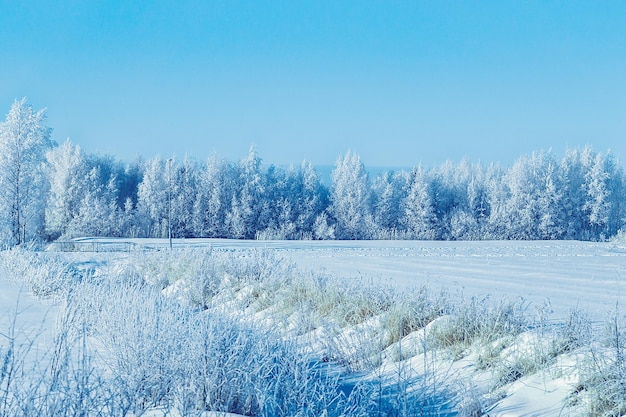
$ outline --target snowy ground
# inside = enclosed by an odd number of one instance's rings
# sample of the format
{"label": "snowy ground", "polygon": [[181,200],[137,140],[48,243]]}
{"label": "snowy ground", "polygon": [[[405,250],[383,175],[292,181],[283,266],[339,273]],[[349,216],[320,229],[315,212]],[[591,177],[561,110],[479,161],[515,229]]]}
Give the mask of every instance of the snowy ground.
{"label": "snowy ground", "polygon": [[[43,350],[53,342],[57,307],[53,302],[46,300],[40,300],[31,294],[23,285],[12,282],[8,280],[5,273],[0,268],[0,339],[0,345],[10,337],[32,340],[36,340],[37,344],[31,352],[35,356],[39,350]],[[11,335],[11,330],[16,333]]]}
{"label": "snowy ground", "polygon": [[451,291],[462,291],[467,295],[482,295],[489,294],[495,297],[523,297],[535,305],[542,305],[546,299],[550,301],[557,317],[565,314],[570,307],[580,306],[600,320],[619,301],[622,305],[626,296],[626,247],[608,243],[566,242],[375,242],[320,250],[301,248],[293,256],[303,266],[311,268],[325,267],[329,272],[352,276],[362,276],[394,286],[405,286],[427,284],[434,287],[440,286]]}
{"label": "snowy ground", "polygon": [[[327,271],[330,276],[350,277],[368,282],[399,287],[428,285],[432,288],[444,288],[451,292],[462,292],[466,295],[490,295],[496,300],[503,296],[510,298],[522,297],[537,307],[549,300],[555,318],[565,317],[568,309],[578,306],[588,311],[594,320],[605,321],[618,305],[624,305],[626,285],[622,280],[626,267],[626,244],[559,241],[555,242],[523,242],[499,241],[495,242],[333,241],[326,242],[312,241],[246,241],[203,239],[173,241],[175,246],[209,246],[216,251],[244,251],[251,248],[260,248],[290,256],[301,268]],[[558,364],[559,372],[553,372],[554,377],[547,377],[545,372],[520,379],[509,387],[506,397],[494,403],[488,411],[490,416],[563,415],[563,402],[572,389],[572,376],[566,370],[576,364],[576,357],[563,356]],[[51,325],[55,309],[26,293],[16,284],[8,281],[0,273],[0,321],[7,321],[17,307],[21,323],[16,327],[31,332],[40,332]],[[67,255],[88,265],[100,262],[111,254],[87,252]],[[120,247],[135,250],[140,247],[167,246],[167,241],[135,239],[130,241],[132,245]],[[84,239],[85,245],[98,242],[102,245],[97,250],[104,251],[121,241],[114,239]],[[459,360],[453,367],[463,367],[465,362]],[[521,339],[515,346],[523,348],[525,341]],[[124,257],[124,252],[116,252],[115,257]]]}
{"label": "snowy ground", "polygon": [[[352,277],[398,287],[428,285],[434,288],[442,287],[452,292],[461,291],[467,296],[488,294],[494,297],[523,297],[537,307],[548,300],[557,318],[565,314],[569,308],[578,307],[588,311],[595,319],[604,319],[619,301],[622,306],[626,300],[626,244],[567,241],[491,241],[469,242],[395,241],[243,241],[223,239],[203,239],[183,240],[174,240],[174,247],[191,245],[210,246],[215,250],[230,251],[258,248],[277,251],[292,257],[297,264],[306,269],[323,270],[334,276]],[[167,241],[150,239],[129,240],[136,244],[150,246],[167,246]],[[114,239],[97,239],[98,242],[120,242]],[[94,242],[93,238],[82,241]]]}

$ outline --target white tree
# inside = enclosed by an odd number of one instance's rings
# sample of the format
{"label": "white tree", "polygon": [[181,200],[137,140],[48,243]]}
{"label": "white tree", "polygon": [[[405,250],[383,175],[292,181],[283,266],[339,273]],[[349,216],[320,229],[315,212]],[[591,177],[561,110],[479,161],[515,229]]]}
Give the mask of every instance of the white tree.
{"label": "white tree", "polygon": [[265,183],[261,167],[263,162],[258,155],[255,148],[251,147],[247,157],[240,161],[237,167],[238,173],[237,190],[236,194],[232,197],[231,209],[227,216],[226,220],[232,237],[237,238],[245,238],[250,239],[255,237],[256,233],[259,229],[259,220],[263,218],[264,205]]}
{"label": "white tree", "polygon": [[168,237],[168,233],[170,225],[168,223],[171,212],[169,204],[171,195],[170,178],[173,163],[172,159],[165,161],[159,156],[147,161],[142,182],[138,185],[138,215],[146,219],[147,223],[146,236],[163,238]]}
{"label": "white tree", "polygon": [[582,153],[578,150],[574,149],[567,149],[559,165],[560,180],[559,180],[562,198],[561,203],[561,215],[563,220],[564,234],[563,238],[568,239],[579,239],[583,238],[586,228],[586,222],[583,208],[586,198],[586,194],[584,185],[586,168],[583,160],[591,160],[592,149],[588,146]]}
{"label": "white tree", "polygon": [[368,236],[366,228],[367,217],[371,215],[370,192],[368,175],[359,156],[349,150],[345,155],[337,160],[336,167],[332,172],[331,203],[332,213],[336,220],[336,229],[337,237],[341,239],[362,239]]}
{"label": "white tree", "polygon": [[[274,239],[286,239],[293,238],[293,234],[295,230],[294,219],[296,212],[293,196],[295,181],[294,169],[290,169],[288,172],[271,164],[265,173],[264,179],[265,187],[263,197],[261,215],[257,223],[257,236]],[[258,234],[262,231],[262,235]]]}
{"label": "white tree", "polygon": [[621,212],[620,212],[622,192],[620,192],[622,181],[622,173],[611,153],[605,156],[598,152],[588,165],[588,169],[585,175],[584,187],[587,197],[583,208],[588,217],[588,222],[591,235],[590,237],[594,239],[604,239],[616,233],[621,224]]}
{"label": "white tree", "polygon": [[296,227],[301,234],[307,236],[312,234],[315,222],[319,215],[326,209],[328,202],[327,190],[322,186],[319,176],[311,164],[307,162],[302,162],[297,178],[297,185],[294,196],[296,201],[294,205],[297,210]]}
{"label": "white tree", "polygon": [[170,216],[172,224],[172,233],[177,237],[193,237],[193,224],[194,206],[196,199],[197,190],[198,172],[195,164],[190,158],[186,157],[183,161],[182,165],[173,167],[168,179],[168,185],[171,195],[171,199]]}
{"label": "white tree", "polygon": [[236,173],[234,167],[228,161],[215,155],[209,158],[198,176],[198,183],[196,199],[194,205],[194,232],[197,237],[228,237],[228,233],[226,225],[226,218],[227,214],[230,210],[230,206],[233,198],[235,178]]}
{"label": "white tree", "polygon": [[485,229],[485,237],[491,239],[508,239],[507,222],[507,208],[506,204],[508,200],[510,193],[508,186],[504,180],[505,172],[498,164],[490,164],[485,171],[485,178],[484,182],[489,212]]}
{"label": "white tree", "polygon": [[101,167],[93,167],[86,176],[77,215],[73,218],[68,227],[66,233],[68,237],[83,236],[119,236],[122,234],[121,225],[122,213],[116,202],[117,196],[116,180],[115,176],[107,176],[111,173],[103,173]]}
{"label": "white tree", "polygon": [[382,237],[395,237],[400,228],[400,224],[402,216],[402,201],[405,197],[404,192],[408,182],[408,175],[404,172],[396,173],[385,171],[374,181],[372,188],[374,196],[374,220],[379,232]]}
{"label": "white tree", "polygon": [[415,239],[428,240],[436,239],[437,231],[437,218],[435,208],[435,201],[431,184],[424,169],[420,166],[412,171],[410,179],[408,192],[403,204],[403,222],[410,237]]}
{"label": "white tree", "polygon": [[566,231],[562,205],[563,199],[562,189],[560,181],[561,178],[558,171],[558,167],[555,160],[551,157],[544,163],[541,178],[543,191],[539,197],[539,201],[540,221],[538,226],[539,232],[539,237],[543,239],[563,239]]}
{"label": "white tree", "polygon": [[48,151],[46,157],[48,164],[47,174],[50,184],[45,212],[46,230],[49,237],[57,238],[65,233],[71,221],[78,216],[81,200],[84,195],[85,181],[88,171],[86,160],[79,146],[73,144],[68,140],[62,145]]}
{"label": "white tree", "polygon": [[41,237],[44,227],[44,202],[47,185],[45,177],[45,154],[54,145],[50,138],[51,129],[45,125],[46,114],[44,110],[34,111],[25,98],[14,102],[9,111],[4,122],[0,123],[0,209],[3,218],[7,220],[7,224],[3,225],[4,233],[8,238],[11,244],[21,244],[27,239]]}
{"label": "white tree", "polygon": [[563,228],[559,226],[561,196],[559,187],[557,185],[556,164],[551,154],[543,152],[535,152],[531,156],[519,158],[505,177],[509,191],[509,195],[506,205],[506,214],[505,219],[508,232],[508,237],[516,239],[548,239],[560,237],[563,233]]}

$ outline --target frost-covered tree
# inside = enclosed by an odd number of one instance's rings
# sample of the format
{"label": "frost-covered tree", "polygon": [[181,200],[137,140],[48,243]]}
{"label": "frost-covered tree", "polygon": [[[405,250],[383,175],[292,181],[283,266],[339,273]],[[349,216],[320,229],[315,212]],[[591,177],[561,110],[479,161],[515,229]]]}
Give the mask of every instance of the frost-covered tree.
{"label": "frost-covered tree", "polygon": [[336,238],[335,229],[336,231],[336,224],[330,218],[330,217],[326,211],[316,217],[313,227],[313,235],[314,239],[321,240],[332,240]]}
{"label": "frost-covered tree", "polygon": [[323,211],[326,207],[327,196],[313,167],[305,162],[298,168],[291,167],[286,170],[274,166],[270,166],[265,174],[265,189],[262,216],[259,221],[259,227],[262,231],[261,236],[265,238],[282,239],[313,239],[313,227],[315,220]]}
{"label": "frost-covered tree", "polygon": [[622,183],[622,177],[621,170],[611,154],[605,155],[598,153],[588,164],[589,168],[585,175],[584,188],[586,192],[586,199],[583,208],[588,217],[588,224],[591,237],[595,239],[604,239],[615,234],[621,225],[621,213],[618,211],[621,206],[621,198],[623,194],[619,191]]}
{"label": "frost-covered tree", "polygon": [[489,215],[490,208],[489,207],[488,194],[484,171],[479,163],[473,168],[467,183],[467,191],[466,189],[468,207],[473,217],[477,220],[479,225],[482,224]]}
{"label": "frost-covered tree", "polygon": [[296,228],[302,236],[312,237],[315,222],[318,217],[328,206],[328,191],[322,184],[319,177],[312,164],[303,161],[296,175],[293,187],[293,199],[295,199],[294,207],[296,208]]}
{"label": "frost-covered tree", "polygon": [[437,217],[433,192],[432,185],[425,170],[420,166],[412,171],[409,182],[407,195],[403,204],[403,223],[406,229],[408,236],[413,239],[426,240],[436,239],[437,231]]}
{"label": "frost-covered tree", "polygon": [[80,147],[72,144],[69,140],[62,145],[48,151],[46,155],[48,169],[47,174],[50,185],[45,212],[46,232],[50,238],[55,239],[66,233],[68,227],[71,221],[79,215],[81,200],[84,195],[85,183],[89,170],[86,159]]}
{"label": "frost-covered tree", "polygon": [[54,145],[50,138],[51,129],[45,125],[46,114],[44,110],[34,111],[25,98],[14,102],[9,111],[4,122],[0,123],[0,206],[1,218],[5,220],[2,225],[2,235],[9,243],[14,245],[22,243],[29,239],[39,238],[43,235],[44,227],[44,205],[47,183],[45,175],[46,153]]}
{"label": "frost-covered tree", "polygon": [[240,161],[237,167],[237,173],[238,171],[236,192],[231,199],[231,209],[226,218],[231,236],[235,238],[244,238],[251,239],[255,237],[260,225],[260,220],[264,219],[265,210],[267,210],[267,203],[264,199],[265,187],[265,182],[262,170],[262,160],[258,155],[255,148],[251,147],[247,157]]}
{"label": "frost-covered tree", "polygon": [[257,223],[257,235],[265,238],[280,239],[287,239],[292,238],[295,230],[294,217],[296,213],[293,196],[293,189],[295,180],[293,168],[288,172],[271,164],[264,175],[265,190],[264,191],[261,215]]}
{"label": "frost-covered tree", "polygon": [[198,172],[196,165],[190,158],[186,157],[181,166],[173,166],[171,176],[168,180],[168,186],[171,190],[171,211],[172,233],[177,237],[193,237],[193,227],[194,223],[193,218],[197,192]]}
{"label": "frost-covered tree", "polygon": [[194,234],[198,237],[204,237],[223,238],[229,236],[226,221],[227,214],[230,210],[233,195],[236,172],[233,166],[225,159],[221,158],[216,155],[212,155],[207,161],[202,169],[198,172],[198,182],[196,198],[194,205]]}
{"label": "frost-covered tree", "polygon": [[505,177],[509,191],[509,197],[506,203],[506,218],[507,238],[518,239],[532,239],[557,238],[564,233],[560,225],[560,214],[558,213],[561,197],[559,188],[557,184],[556,163],[550,153],[538,152],[526,157],[522,157],[517,160]]}
{"label": "frost-covered tree", "polygon": [[568,239],[582,239],[587,229],[586,225],[585,214],[583,210],[586,199],[586,194],[584,185],[588,162],[584,163],[582,160],[591,161],[592,148],[588,147],[582,152],[576,149],[567,149],[559,165],[560,187],[562,197],[561,202],[561,215],[563,220],[564,234],[563,238]]}
{"label": "frost-covered tree", "polygon": [[138,196],[137,198],[138,186],[143,178],[143,166],[144,164],[140,157],[136,159],[136,160],[129,164],[124,165],[120,163],[116,163],[116,172],[115,176],[117,180],[118,198],[117,203],[120,208],[122,208],[130,201],[134,208],[137,204]]}
{"label": "frost-covered tree", "polygon": [[115,176],[110,176],[111,172],[103,172],[102,167],[93,166],[87,175],[82,193],[77,215],[73,218],[68,227],[66,233],[68,237],[85,236],[121,236],[126,235],[125,231],[121,230],[121,210],[116,203],[118,191],[116,187],[116,180]]}
{"label": "frost-covered tree", "polygon": [[454,170],[452,174],[453,184],[448,187],[454,188],[453,204],[447,216],[447,222],[449,222],[449,234],[447,238],[455,240],[477,240],[484,239],[486,233],[485,228],[489,210],[487,191],[483,169],[479,163],[475,165],[464,159]]}
{"label": "frost-covered tree", "polygon": [[402,202],[405,197],[405,192],[409,178],[407,174],[402,171],[397,173],[386,171],[375,179],[372,185],[373,201],[374,221],[378,229],[378,236],[386,238],[393,238],[397,237],[401,228],[402,210]]}
{"label": "frost-covered tree", "polygon": [[459,212],[468,211],[468,204],[466,192],[467,188],[466,184],[469,176],[469,167],[466,161],[457,167],[452,161],[447,161],[443,165],[433,170],[430,176],[430,187],[437,220],[435,239],[452,239],[451,224],[451,220],[453,216],[458,216]]}
{"label": "frost-covered tree", "polygon": [[562,210],[562,202],[563,198],[562,189],[560,181],[561,177],[558,171],[558,166],[554,158],[550,155],[547,161],[544,163],[540,179],[543,191],[539,197],[538,203],[540,215],[538,230],[538,238],[549,240],[562,239],[565,235],[566,228],[565,221]]}
{"label": "frost-covered tree", "polygon": [[337,160],[336,166],[332,173],[331,202],[331,209],[336,221],[336,234],[339,239],[361,239],[369,237],[366,228],[368,216],[371,216],[371,206],[369,180],[367,172],[358,154],[349,151]]}
{"label": "frost-covered tree", "polygon": [[142,182],[138,185],[138,200],[137,207],[138,215],[145,219],[146,225],[145,235],[147,236],[163,238],[168,237],[170,208],[171,178],[173,167],[173,159],[169,159],[164,161],[159,155],[146,163]]}
{"label": "frost-covered tree", "polygon": [[487,196],[487,200],[489,208],[489,215],[487,219],[487,223],[485,229],[485,237],[491,239],[507,239],[508,234],[507,203],[510,193],[509,188],[505,181],[506,171],[497,164],[490,164],[485,171],[485,185]]}

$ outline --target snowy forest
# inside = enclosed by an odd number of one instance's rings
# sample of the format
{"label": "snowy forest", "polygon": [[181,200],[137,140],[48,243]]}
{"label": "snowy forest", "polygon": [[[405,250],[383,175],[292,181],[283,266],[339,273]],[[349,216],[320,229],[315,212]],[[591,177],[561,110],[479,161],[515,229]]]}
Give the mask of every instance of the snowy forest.
{"label": "snowy forest", "polygon": [[610,153],[595,152],[590,146],[580,149],[567,149],[559,159],[550,151],[540,151],[521,157],[510,167],[464,161],[433,167],[418,166],[408,171],[385,172],[372,179],[357,153],[349,151],[338,158],[329,184],[324,184],[314,166],[305,162],[296,167],[285,168],[264,164],[254,147],[239,161],[229,161],[214,154],[204,161],[159,157],[127,163],[113,157],[87,153],[69,140],[59,145],[52,141],[44,110],[36,111],[23,99],[14,102],[0,128],[0,240],[8,245],[86,236],[129,237],[168,237],[170,230],[174,238],[208,237],[246,239],[416,239],[432,240],[555,239],[604,240],[618,233],[626,220],[625,204],[626,186],[622,167]]}

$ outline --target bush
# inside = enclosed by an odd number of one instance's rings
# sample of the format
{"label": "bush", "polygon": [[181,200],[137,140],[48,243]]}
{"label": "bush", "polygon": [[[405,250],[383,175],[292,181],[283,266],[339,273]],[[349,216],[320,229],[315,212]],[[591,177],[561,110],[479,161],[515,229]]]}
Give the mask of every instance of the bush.
{"label": "bush", "polygon": [[46,298],[56,296],[70,289],[73,284],[81,279],[80,274],[76,271],[72,265],[67,263],[59,257],[45,253],[37,252],[20,247],[15,247],[8,250],[0,251],[0,266],[11,280],[17,283],[24,284],[37,296],[41,298]]}
{"label": "bush", "polygon": [[581,368],[580,383],[574,393],[585,402],[589,416],[610,417],[626,415],[626,330],[620,322],[618,313],[616,312],[611,322],[607,324],[605,346],[592,348]]}
{"label": "bush", "polygon": [[434,327],[429,334],[428,343],[435,348],[453,348],[458,354],[474,343],[478,341],[485,345],[507,336],[515,336],[527,328],[526,310],[527,306],[523,299],[515,301],[503,300],[496,304],[489,302],[487,298],[472,297],[469,302],[459,302],[451,308],[449,319]]}

